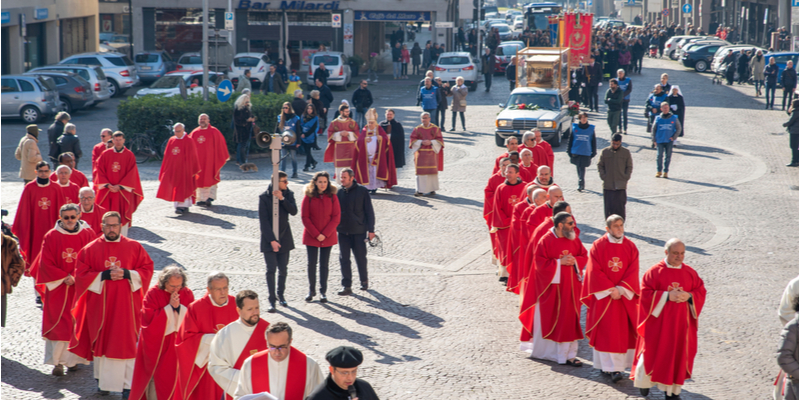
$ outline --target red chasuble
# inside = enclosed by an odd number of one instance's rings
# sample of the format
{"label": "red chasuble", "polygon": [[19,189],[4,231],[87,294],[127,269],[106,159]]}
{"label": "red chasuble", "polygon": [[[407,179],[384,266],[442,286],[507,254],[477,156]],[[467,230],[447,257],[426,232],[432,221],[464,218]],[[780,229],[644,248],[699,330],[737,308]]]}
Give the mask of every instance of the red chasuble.
{"label": "red chasuble", "polygon": [[494,196],[498,186],[502,184],[505,180],[504,176],[498,173],[494,173],[489,179],[484,191],[484,205],[483,209],[484,219],[490,232],[490,236],[493,250],[494,257],[499,259],[500,256],[497,237],[497,233],[492,228],[494,201]]}
{"label": "red chasuble", "polygon": [[200,172],[200,165],[194,141],[184,134],[183,138],[179,139],[173,135],[169,140],[167,144],[159,175],[160,184],[156,197],[163,200],[182,202],[191,197],[194,204],[194,196],[197,185],[197,176]]}
{"label": "red chasuble", "polygon": [[525,256],[530,239],[530,235],[534,232],[528,230],[527,220],[536,207],[535,203],[531,203],[524,208],[524,210],[519,218],[519,236],[517,240],[517,244],[519,248],[517,257],[514,261],[516,266],[515,269],[517,275],[516,280],[518,283],[518,287],[515,291],[515,293],[524,294],[527,281],[527,277],[529,269],[529,265],[525,263]]}
{"label": "red chasuble", "polygon": [[506,290],[514,293],[519,294],[519,283],[518,268],[521,249],[520,251],[521,221],[521,217],[525,210],[531,207],[526,196],[525,199],[514,205],[511,221],[511,226],[507,243],[506,253],[508,254],[509,263],[507,269],[509,275]]}
{"label": "red chasuble", "polygon": [[522,181],[518,179],[517,183],[511,185],[507,180],[504,184],[499,185],[495,193],[492,217],[492,223],[493,229],[496,229],[498,243],[499,261],[501,266],[507,267],[510,260],[507,251],[507,243],[511,230],[511,222],[514,206],[523,198],[522,194],[525,186]]}
{"label": "red chasuble", "polygon": [[[261,351],[267,350],[266,336],[265,334],[270,323],[260,318],[247,343],[238,358],[233,367],[235,370],[240,370],[242,365],[247,358]],[[231,400],[234,398],[226,393],[226,400]]]}
{"label": "red chasuble", "polygon": [[418,151],[415,152],[415,157],[416,175],[434,175],[443,170],[444,141],[441,131],[436,125],[430,124],[426,129],[422,124],[415,127],[410,136],[410,141],[409,148],[412,148],[413,144],[418,140],[439,141],[441,148],[438,154],[434,151],[432,145],[421,145]]}
{"label": "red chasuble", "polygon": [[530,166],[526,167],[521,163],[519,164],[520,170],[520,174],[528,177],[527,179],[523,177],[523,180],[528,183],[533,182],[538,175],[538,167],[540,166],[533,162],[531,162]]}
{"label": "red chasuble", "polygon": [[[73,320],[70,311],[73,302],[75,291],[75,285],[66,285],[62,281],[69,275],[76,277],[76,265],[78,252],[87,244],[95,239],[96,235],[90,228],[82,227],[75,233],[65,231],[62,227],[55,227],[44,236],[41,253],[31,267],[31,273],[37,285],[41,285],[44,291],[43,297],[42,336],[47,339],[55,341],[71,341],[73,330]],[[44,285],[52,282],[62,282],[52,290],[46,289]]]}
{"label": "red chasuble", "polygon": [[[98,160],[96,185],[97,189],[96,202],[109,211],[118,211],[122,217],[122,226],[132,221],[132,216],[143,199],[143,193],[135,158],[132,152],[126,148],[118,153],[113,147],[103,152]],[[114,185],[121,185],[132,190],[121,189],[116,193],[111,192],[105,185],[107,184]]]}
{"label": "red chasuble", "polygon": [[534,174],[532,176],[531,172],[520,165],[519,174],[519,176],[523,182],[530,182],[538,175]]}
{"label": "red chasuble", "polygon": [[[611,353],[624,353],[635,348],[636,336],[637,307],[639,300],[639,252],[634,243],[625,238],[621,244],[610,243],[607,234],[594,242],[589,252],[589,259],[586,269],[586,273],[581,294],[581,302],[587,306],[586,325],[586,334],[589,339],[589,343],[596,351]],[[629,301],[625,296],[613,301],[609,295],[598,301],[595,294],[615,287],[620,285],[634,293],[633,299]]]}
{"label": "red chasuble", "polygon": [[[551,176],[554,176],[554,172],[553,168],[554,164],[554,154],[551,146],[547,141],[542,140],[531,150],[534,151],[534,162],[538,165],[549,165],[551,172]],[[539,155],[539,160],[537,160],[537,152]],[[537,150],[541,148],[541,151]]]}
{"label": "red chasuble", "polygon": [[[667,385],[683,385],[686,379],[691,378],[694,360],[697,350],[698,319],[706,298],[706,290],[703,281],[694,269],[683,263],[680,269],[670,267],[662,260],[648,270],[642,278],[641,297],[639,304],[637,332],[639,336],[632,371],[636,370],[640,355],[644,353],[645,371],[652,382]],[[692,294],[691,302],[678,303],[667,300],[658,318],[651,315],[663,294],[676,289]]]}
{"label": "red chasuble", "polygon": [[492,172],[493,174],[497,173],[500,169],[500,163],[501,159],[509,156],[509,152],[505,152],[496,158],[494,167]]}
{"label": "red chasuble", "polygon": [[[387,189],[397,184],[396,166],[394,160],[394,153],[391,142],[383,129],[377,125],[377,135],[367,131],[367,127],[363,128],[356,141],[353,153],[353,162],[352,167],[355,173],[356,181],[365,186],[370,184],[369,173],[369,166],[376,166],[376,179],[385,181]],[[376,152],[370,164],[366,140],[367,137],[378,141]]]}
{"label": "red chasuble", "polygon": [[55,224],[59,218],[59,211],[63,203],[63,195],[58,184],[50,182],[45,185],[39,185],[36,179],[26,185],[21,196],[12,227],[12,232],[19,238],[20,250],[29,265],[37,256],[41,249],[42,240],[45,234],[54,228]]}
{"label": "red chasuble", "polygon": [[[180,400],[184,398],[179,384],[178,373],[178,361],[175,345],[178,334],[177,330],[165,336],[168,329],[168,318],[167,313],[172,313],[175,319],[177,316],[172,309],[164,310],[170,303],[171,294],[159,288],[157,284],[149,289],[143,302],[141,331],[137,348],[130,394],[130,399],[138,400],[144,398],[146,389],[152,378],[158,399],[176,399]],[[188,307],[194,299],[192,291],[188,287],[184,287],[179,290],[180,304]]]}
{"label": "red chasuble", "polygon": [[[340,117],[331,122],[328,128],[328,145],[324,154],[324,162],[333,162],[335,168],[351,168],[353,163],[353,153],[355,146],[355,141],[349,141],[349,135],[345,132],[352,132],[357,136],[359,131],[359,127],[357,123],[350,118],[344,119]],[[341,141],[334,141],[333,137],[336,132],[341,132]]]}
{"label": "red chasuble", "polygon": [[[79,189],[85,187],[89,187],[89,183],[85,175],[80,171],[76,169],[72,169],[72,172],[70,176],[69,181],[77,185]],[[50,176],[50,181],[58,183],[58,178],[56,172],[52,172]],[[78,202],[77,198],[74,204]]]}
{"label": "red chasuble", "polygon": [[88,212],[83,210],[81,205],[81,220],[85,222],[95,233],[97,238],[102,235],[102,219],[103,215],[108,211],[97,204],[94,204],[92,210]]}
{"label": "red chasuble", "polygon": [[[78,254],[75,303],[72,308],[72,313],[75,323],[75,332],[70,344],[70,351],[83,358],[90,361],[95,357],[106,357],[116,359],[134,359],[136,355],[136,345],[141,324],[142,299],[153,274],[153,262],[143,247],[136,241],[121,236],[117,242],[109,242],[102,236],[85,246]],[[142,287],[132,292],[132,280],[102,280],[102,292],[98,294],[88,289],[100,273],[114,266],[139,273],[142,281]]]}
{"label": "red chasuble", "polygon": [[92,182],[96,185],[97,177],[96,173],[97,171],[97,161],[102,153],[107,149],[106,143],[99,143],[94,145],[92,149],[92,178],[93,176]]}
{"label": "red chasuble", "polygon": [[220,171],[223,167],[230,157],[225,139],[219,130],[210,125],[207,129],[196,128],[189,134],[190,138],[195,142],[197,156],[200,163],[200,172],[197,181],[197,187],[202,188],[210,187],[217,184],[221,181],[220,176]]}
{"label": "red chasuble", "polygon": [[[303,400],[305,390],[307,374],[307,358],[305,354],[291,346],[288,361],[288,366],[286,386],[284,400]],[[254,355],[251,361],[251,386],[254,393],[270,392],[269,373],[269,350],[264,350]]]}
{"label": "red chasuble", "polygon": [[207,364],[199,368],[195,363],[199,347],[205,334],[215,334],[221,329],[239,318],[234,297],[229,295],[226,305],[219,307],[212,304],[212,300],[207,293],[206,295],[190,304],[186,315],[181,326],[176,342],[176,348],[179,366],[180,382],[180,387],[185,399],[190,400],[219,400],[223,394],[223,390],[207,372]]}
{"label": "red chasuble", "polygon": [[79,204],[79,195],[80,187],[74,183],[70,181],[67,186],[63,186],[56,182],[56,185],[60,186],[62,193],[63,199],[62,204]]}
{"label": "red chasuble", "polygon": [[529,232],[533,232],[547,219],[553,217],[553,209],[549,201],[533,209],[526,222],[527,227]]}

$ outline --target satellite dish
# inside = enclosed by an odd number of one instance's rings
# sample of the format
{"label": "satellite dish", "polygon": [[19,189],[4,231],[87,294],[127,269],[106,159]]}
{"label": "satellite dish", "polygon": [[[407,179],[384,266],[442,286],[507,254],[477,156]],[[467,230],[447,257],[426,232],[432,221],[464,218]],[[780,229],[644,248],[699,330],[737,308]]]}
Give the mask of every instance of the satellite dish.
{"label": "satellite dish", "polygon": [[263,131],[256,135],[256,143],[258,147],[263,148],[270,148],[270,146],[272,139],[272,135],[267,131]]}

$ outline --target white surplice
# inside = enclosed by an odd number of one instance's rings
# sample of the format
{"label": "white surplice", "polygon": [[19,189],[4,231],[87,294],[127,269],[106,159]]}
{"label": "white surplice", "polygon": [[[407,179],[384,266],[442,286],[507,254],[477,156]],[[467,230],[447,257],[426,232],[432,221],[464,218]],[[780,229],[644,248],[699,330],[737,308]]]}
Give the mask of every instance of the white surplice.
{"label": "white surplice", "polygon": [[[439,190],[438,169],[436,174],[422,175],[416,175],[416,191],[420,193],[430,193]],[[432,140],[431,142],[433,150],[437,154],[441,151],[442,145],[437,140]],[[411,148],[413,152],[417,152],[420,148],[422,144],[422,140],[418,140],[413,143]]]}
{"label": "white surplice", "polygon": [[[280,400],[284,400],[289,363],[289,356],[281,362],[275,361],[272,357],[268,357],[269,379],[270,394],[274,396]],[[253,394],[252,383],[252,370],[251,366],[252,360],[252,356],[246,359],[242,366],[239,376],[238,385],[235,392],[234,399],[239,399],[243,396]],[[324,379],[323,375],[319,366],[312,358],[306,356],[306,381],[303,398],[307,397]],[[263,374],[260,370],[255,372],[259,374]]]}
{"label": "white surplice", "polygon": [[237,387],[240,371],[233,368],[240,355],[250,338],[256,326],[247,326],[240,318],[226,326],[219,331],[211,342],[208,363],[208,372],[220,387],[228,394],[233,396]]}

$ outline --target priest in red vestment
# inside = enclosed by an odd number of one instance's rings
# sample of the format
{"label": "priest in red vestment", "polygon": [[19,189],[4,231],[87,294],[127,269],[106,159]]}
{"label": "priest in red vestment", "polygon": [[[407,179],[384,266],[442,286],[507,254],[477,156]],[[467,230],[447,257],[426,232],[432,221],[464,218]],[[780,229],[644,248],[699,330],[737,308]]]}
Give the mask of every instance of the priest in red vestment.
{"label": "priest in red vestment", "polygon": [[59,165],[56,169],[57,183],[61,190],[63,198],[62,204],[79,204],[79,194],[80,188],[76,183],[71,182],[70,178],[72,171],[67,165]]}
{"label": "priest in red vestment", "polygon": [[160,183],[156,197],[160,199],[173,202],[176,214],[185,214],[194,202],[194,197],[197,186],[197,176],[200,172],[200,164],[194,140],[187,136],[184,125],[178,121],[173,127],[174,134],[168,141],[159,174]]}
{"label": "priest in red vestment", "polygon": [[435,191],[439,189],[438,173],[443,171],[444,141],[440,128],[430,122],[431,115],[424,111],[421,115],[421,124],[414,128],[410,137],[410,142],[409,147],[414,152],[414,156],[416,180],[416,189],[415,196],[420,196],[427,194],[435,195]]}
{"label": "priest in red vestment", "polygon": [[500,169],[500,164],[503,158],[508,158],[511,152],[517,152],[519,148],[519,141],[517,137],[513,136],[506,138],[504,147],[508,150],[496,158],[495,164],[493,170],[493,174],[497,173]]}
{"label": "priest in red vestment", "polygon": [[514,261],[518,267],[515,267],[516,275],[517,288],[514,289],[515,293],[522,294],[525,292],[525,286],[530,265],[525,263],[525,254],[532,232],[528,231],[527,221],[531,213],[539,206],[544,205],[547,201],[547,191],[542,189],[530,186],[526,186],[527,193],[530,193],[531,202],[527,204],[519,218],[519,232],[516,242],[519,247],[517,253],[517,257]]}
{"label": "priest in red vestment", "polygon": [[532,182],[528,182],[526,186],[534,186],[546,190],[553,186],[559,186],[555,184],[551,175],[550,167],[546,165],[540,165],[537,169],[537,175]]}
{"label": "priest in red vestment", "polygon": [[656,386],[667,394],[667,398],[678,398],[685,380],[692,378],[694,359],[697,353],[698,343],[697,338],[699,317],[706,299],[706,290],[703,281],[694,269],[683,263],[685,252],[685,245],[678,239],[672,238],[665,245],[666,258],[650,268],[643,276],[641,286],[641,298],[639,303],[637,332],[640,336],[637,342],[633,368],[634,386],[640,388],[641,395],[647,395],[651,387]]}
{"label": "priest in red vestment", "polygon": [[15,215],[12,231],[19,241],[19,248],[28,265],[32,262],[40,252],[43,236],[54,227],[59,218],[59,211],[63,203],[63,195],[58,184],[50,181],[49,177],[51,173],[49,165],[45,160],[36,164],[37,178],[24,187]]}
{"label": "priest in red vestment", "polygon": [[113,147],[105,150],[97,160],[97,178],[95,184],[97,192],[96,202],[109,211],[114,211],[120,213],[122,220],[122,236],[126,236],[132,220],[132,216],[143,199],[143,193],[135,157],[131,151],[124,147],[125,139],[123,132],[118,131],[113,134]]}
{"label": "priest in red vestment", "polygon": [[80,211],[80,217],[82,221],[86,223],[88,227],[92,229],[95,233],[96,237],[102,236],[102,218],[107,211],[103,208],[95,203],[95,191],[90,187],[84,187],[79,191]]}
{"label": "priest in red vestment", "polygon": [[557,186],[551,186],[548,192],[548,202],[538,207],[532,211],[526,222],[528,231],[531,232],[535,231],[546,218],[554,216],[553,209],[554,205],[559,201],[563,201],[564,199],[562,190]]}
{"label": "priest in red vestment", "polygon": [[[60,165],[65,165],[71,169],[71,173],[69,176],[69,181],[77,185],[79,188],[88,187],[89,183],[85,175],[80,171],[75,168],[75,160],[74,155],[70,152],[60,154],[58,160]],[[55,173],[54,171],[50,176],[50,180],[54,182],[58,182],[58,178],[57,174],[58,168]]]}
{"label": "priest in red vestment", "polygon": [[506,167],[511,164],[507,156],[500,161],[500,169],[491,175],[484,190],[484,195],[483,216],[489,230],[493,253],[493,264],[496,264],[500,256],[499,252],[499,248],[496,231],[492,229],[492,225],[494,204],[494,196],[497,189],[505,180]]}
{"label": "priest in red vestment", "polygon": [[639,253],[635,244],[624,236],[624,221],[620,215],[610,215],[606,223],[607,234],[595,241],[591,248],[581,295],[581,302],[587,307],[586,324],[586,335],[593,350],[593,367],[611,376],[613,383],[623,379],[622,373],[632,365],[637,336],[636,332],[637,310],[639,299]]}
{"label": "priest in red vestment", "polygon": [[210,125],[210,117],[206,114],[201,114],[198,119],[199,126],[192,131],[189,135],[195,143],[197,154],[200,164],[200,172],[197,181],[197,205],[206,206],[212,205],[212,201],[217,200],[217,188],[218,184],[221,180],[220,175],[221,170],[230,157],[225,138],[217,128]]}
{"label": "priest in red vestment", "polygon": [[92,182],[95,183],[97,178],[96,173],[97,165],[97,161],[102,153],[108,148],[108,143],[112,138],[113,132],[110,128],[105,128],[101,130],[100,137],[100,142],[94,145],[92,149]]}
{"label": "priest in red vestment", "polygon": [[506,176],[505,182],[499,185],[494,195],[492,219],[492,231],[496,232],[497,241],[498,243],[499,265],[498,276],[507,278],[503,281],[507,281],[510,256],[508,253],[508,240],[511,233],[511,222],[514,206],[523,199],[524,184],[519,177],[519,167],[515,164],[510,164],[505,168]]}
{"label": "priest in red vestment", "polygon": [[540,129],[534,129],[535,138],[536,146],[531,150],[535,151],[534,155],[534,159],[538,165],[548,165],[551,172],[551,176],[554,176],[554,154],[551,145],[547,142],[542,139],[542,135]]}
{"label": "priest in red vestment", "polygon": [[[543,359],[578,367],[583,363],[576,358],[578,347],[577,341],[583,338],[580,323],[580,297],[582,273],[587,261],[587,251],[574,232],[575,223],[573,218],[568,212],[560,212],[553,217],[554,228],[544,234],[536,248],[534,259],[535,280],[529,284],[529,290],[534,290],[535,303],[532,307],[534,312],[531,353],[531,358]],[[523,313],[531,311],[522,308]]]}
{"label": "priest in red vestment", "polygon": [[180,387],[185,400],[220,400],[224,392],[207,371],[207,365],[209,358],[210,345],[218,331],[239,318],[237,311],[235,298],[229,294],[229,278],[221,271],[210,274],[207,280],[207,293],[201,298],[190,304],[178,334],[176,345],[179,368]]}
{"label": "priest in red vestment", "polygon": [[103,236],[86,245],[78,254],[75,301],[72,310],[75,326],[75,334],[70,343],[70,351],[83,358],[94,362],[94,378],[98,380],[98,393],[106,394],[110,391],[129,393],[131,386],[137,342],[141,326],[142,299],[153,274],[153,262],[143,247],[136,241],[121,236],[121,217],[118,212],[110,211],[103,218]]}
{"label": "priest in red vestment", "polygon": [[266,335],[268,348],[249,357],[243,362],[235,395],[236,399],[249,394],[268,393],[282,400],[305,400],[317,386],[322,383],[324,378],[320,368],[316,362],[299,350],[292,346],[292,329],[286,322],[278,322],[269,326]]}
{"label": "priest in red vestment", "polygon": [[507,268],[508,274],[507,289],[505,290],[519,294],[519,280],[517,274],[520,255],[520,242],[522,222],[521,218],[525,211],[533,205],[533,197],[534,187],[528,187],[526,197],[521,201],[514,205],[512,212],[510,233],[507,242],[506,252],[509,260]]}
{"label": "priest in red vestment", "polygon": [[243,290],[236,294],[235,300],[239,318],[219,330],[211,342],[209,351],[208,372],[225,393],[226,400],[232,400],[238,384],[241,366],[247,358],[259,352],[267,349],[266,331],[270,323],[260,318],[260,310],[258,296],[256,292],[249,290]]}
{"label": "priest in red vestment", "polygon": [[527,179],[523,178],[527,183],[533,182],[538,176],[538,171],[539,165],[533,162],[533,154],[531,150],[526,148],[520,151],[520,162],[519,164],[522,175],[528,177]]}
{"label": "priest in red vestment", "polygon": [[355,173],[356,181],[374,193],[380,188],[388,189],[397,184],[396,168],[394,161],[394,152],[388,136],[378,123],[376,110],[373,108],[366,112],[367,125],[361,131],[356,141],[353,156],[353,163],[352,168]]}
{"label": "priest in red vestment", "polygon": [[186,286],[186,275],[179,266],[170,266],[165,268],[158,274],[157,283],[148,290],[143,302],[141,331],[137,349],[131,388],[129,399],[139,400],[144,398],[151,399],[180,400],[184,399],[179,380],[178,358],[175,346],[180,326],[187,313],[188,307],[194,300],[193,292]]}
{"label": "priest in red vestment", "polygon": [[337,171],[341,168],[351,168],[353,163],[353,153],[359,128],[358,124],[350,118],[350,110],[348,104],[342,103],[339,107],[340,116],[333,120],[328,127],[328,145],[324,153],[324,162],[332,162]]}
{"label": "priest in red vestment", "polygon": [[64,375],[64,366],[74,372],[76,364],[90,364],[87,360],[81,358],[68,351],[68,346],[73,334],[73,322],[70,310],[74,299],[75,289],[76,264],[78,252],[87,244],[97,238],[92,229],[81,223],[79,207],[75,204],[67,204],[60,208],[60,218],[55,227],[44,236],[41,251],[31,267],[31,273],[37,285],[44,286],[42,317],[42,335],[45,341],[45,364],[54,366],[52,374],[58,376]]}

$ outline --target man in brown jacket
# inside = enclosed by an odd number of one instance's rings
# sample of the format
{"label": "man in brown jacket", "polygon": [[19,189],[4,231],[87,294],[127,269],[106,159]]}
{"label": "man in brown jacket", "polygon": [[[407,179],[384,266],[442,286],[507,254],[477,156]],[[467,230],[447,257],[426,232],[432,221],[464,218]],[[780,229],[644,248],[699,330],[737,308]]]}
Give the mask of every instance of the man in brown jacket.
{"label": "man in brown jacket", "polygon": [[1,326],[5,328],[7,301],[7,294],[12,293],[12,287],[16,287],[25,270],[25,263],[19,252],[16,240],[10,236],[3,234],[2,237],[2,283]]}
{"label": "man in brown jacket", "polygon": [[603,190],[605,217],[615,214],[619,215],[624,219],[626,218],[625,209],[627,201],[627,192],[626,194],[627,183],[631,177],[633,168],[631,155],[630,151],[622,146],[622,135],[616,133],[612,138],[611,146],[601,150],[600,159],[597,166],[600,177],[603,182]]}
{"label": "man in brown jacket", "polygon": [[37,125],[31,124],[26,127],[27,133],[20,141],[15,153],[15,158],[21,161],[19,177],[23,179],[25,184],[36,178],[36,164],[43,160],[38,145],[38,137],[40,130]]}

